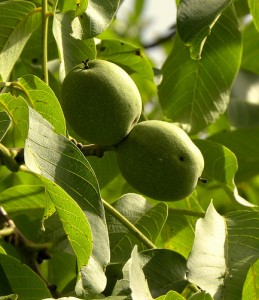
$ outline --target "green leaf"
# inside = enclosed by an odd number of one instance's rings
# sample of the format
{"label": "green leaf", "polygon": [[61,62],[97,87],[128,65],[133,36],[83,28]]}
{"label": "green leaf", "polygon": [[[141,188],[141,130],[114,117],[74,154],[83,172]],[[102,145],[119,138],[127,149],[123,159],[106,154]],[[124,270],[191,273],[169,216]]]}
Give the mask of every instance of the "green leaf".
{"label": "green leaf", "polygon": [[0,205],[4,207],[8,214],[12,215],[16,214],[20,214],[24,212],[33,212],[35,215],[35,211],[38,210],[42,211],[45,207],[45,190],[43,186],[37,185],[18,185],[9,188],[0,193]]}
{"label": "green leaf", "polygon": [[209,2],[201,0],[182,0],[178,8],[177,15],[177,27],[179,35],[182,40],[186,45],[190,46],[190,51],[192,59],[200,59],[203,46],[208,36],[211,32],[212,28],[222,13],[234,0],[212,0]]}
{"label": "green leaf", "polygon": [[13,295],[2,296],[1,295],[0,300],[14,300],[18,299],[18,295],[16,294],[11,294]]}
{"label": "green leaf", "polygon": [[186,216],[175,214],[169,207],[169,212],[167,220],[165,224],[161,233],[161,239],[164,248],[172,250],[180,254],[184,257],[187,258],[191,250],[194,238],[194,231],[192,226]]}
{"label": "green leaf", "polygon": [[151,293],[153,297],[157,297],[165,294],[171,290],[181,293],[187,284],[186,275],[186,259],[179,254],[170,250],[164,249],[153,249],[149,250],[143,251],[139,253],[139,260],[149,287]]}
{"label": "green leaf", "polygon": [[112,62],[118,65],[124,69],[127,73],[131,74],[136,73],[146,78],[151,81],[155,80],[154,79],[154,73],[151,65],[147,58],[143,52],[140,48],[130,44],[123,41],[112,39],[107,40],[101,40],[100,44],[97,45],[97,54],[98,58],[107,60]]}
{"label": "green leaf", "polygon": [[170,291],[165,295],[161,296],[155,299],[158,300],[184,300],[185,298],[176,292],[174,291]]}
{"label": "green leaf", "polygon": [[[79,17],[74,18],[72,22],[73,33],[72,35],[82,40],[88,39],[96,36],[103,32],[110,24],[114,17],[120,4],[120,0],[105,0],[107,1],[99,0],[88,0],[88,6],[86,12]],[[79,32],[77,29],[79,26],[81,29]]]}
{"label": "green leaf", "polygon": [[76,10],[75,15],[78,16],[82,15],[86,10],[88,5],[88,0],[76,0],[77,7]]}
{"label": "green leaf", "polygon": [[244,27],[242,36],[243,42],[243,52],[241,66],[244,69],[259,74],[259,63],[257,59],[259,55],[259,33],[256,29],[253,22],[250,22],[249,24]]}
{"label": "green leaf", "polygon": [[162,108],[166,116],[174,122],[179,122],[191,133],[196,133],[203,129],[216,120],[226,110],[229,99],[229,92],[233,81],[239,68],[241,56],[241,38],[236,17],[232,9],[227,9],[221,16],[213,28],[211,34],[208,38],[203,50],[203,55],[201,59],[197,61],[192,60],[189,56],[188,48],[180,40],[178,36],[175,38],[173,50],[162,67],[163,79],[159,88],[159,97]]}
{"label": "green leaf", "polygon": [[7,80],[26,43],[35,29],[36,29],[40,21],[41,14],[36,10],[36,6],[32,3],[28,1],[15,0],[11,1],[5,1],[0,3],[0,32],[5,33],[1,35],[0,44],[0,73],[4,82]]}
{"label": "green leaf", "polygon": [[196,224],[194,244],[190,255],[187,261],[187,266],[188,270],[187,277],[188,281],[199,286],[204,290],[210,293],[216,299],[223,299],[219,297],[223,291],[224,277],[227,271],[226,252],[226,224],[224,218],[218,214],[212,204],[208,208],[204,219],[199,219]]}
{"label": "green leaf", "polygon": [[0,103],[5,110],[11,118],[12,122],[12,123],[19,131],[23,138],[26,138],[28,133],[28,106],[24,98],[20,96],[18,97],[13,96],[9,93],[2,93],[4,94],[0,94]]}
{"label": "green leaf", "polygon": [[[97,181],[94,173],[89,163],[77,147],[70,141],[63,136],[54,133],[51,125],[36,112],[30,108],[30,123],[28,139],[25,146],[25,161],[28,168],[35,173],[40,175],[58,184],[64,191],[58,190],[57,186],[53,185],[53,191],[49,190],[53,198],[57,192],[58,201],[62,202],[62,198],[65,197],[65,191],[74,199],[85,213],[86,217],[90,224],[93,237],[93,246],[92,255],[87,266],[81,269],[83,281],[82,280],[83,287],[89,285],[94,289],[96,288],[100,292],[105,288],[104,271],[105,267],[109,261],[109,245],[108,234],[104,212]],[[95,275],[102,270],[102,281],[97,281]],[[76,213],[72,211],[70,217],[72,223],[68,222],[67,226],[73,226],[72,213]],[[69,204],[69,199],[67,209],[73,204]],[[64,209],[59,203],[60,210]],[[52,185],[48,182],[48,189]]]}
{"label": "green leaf", "polygon": [[202,176],[208,180],[208,184],[213,180],[217,181],[227,193],[231,199],[243,205],[252,207],[253,205],[241,197],[238,193],[238,191],[234,181],[236,173],[238,169],[238,165],[236,157],[234,153],[226,147],[220,144],[207,140],[194,140],[195,143],[201,151],[203,155],[205,161],[205,165],[204,170]]}
{"label": "green leaf", "polygon": [[65,119],[59,102],[55,94],[49,86],[39,78],[36,76],[28,74],[20,77],[17,83],[22,89],[26,95],[27,100],[30,106],[40,113],[44,118],[50,122],[54,128],[56,133],[64,135],[66,134],[66,128]]}
{"label": "green leaf", "polygon": [[[167,205],[162,202],[153,207],[149,203],[145,198],[137,194],[128,193],[122,196],[120,199],[113,203],[113,207],[125,217],[134,225],[151,241],[155,243],[162,229],[167,217]],[[112,262],[124,262],[129,259],[132,250],[135,244],[142,250],[147,248],[116,219],[112,215],[108,214],[107,217],[111,247]]]}
{"label": "green leaf", "polygon": [[10,293],[18,294],[20,299],[27,299],[34,300],[42,299],[47,297],[51,297],[50,293],[44,281],[34,272],[26,265],[17,260],[10,256],[2,254],[0,254],[0,275],[1,283],[7,282],[11,290]]}
{"label": "green leaf", "polygon": [[246,278],[246,280],[243,287],[242,300],[256,299],[259,298],[259,260],[257,260],[250,268]]}
{"label": "green leaf", "polygon": [[258,32],[259,30],[259,8],[257,0],[248,0],[248,4],[250,9],[251,16],[252,14],[254,24]]}
{"label": "green leaf", "polygon": [[251,129],[240,129],[226,132],[222,132],[214,135],[210,137],[210,140],[221,144],[230,149],[235,155],[237,159],[238,163],[238,169],[235,177],[235,181],[239,182],[247,180],[258,174],[259,166],[259,151],[258,147],[259,143],[258,128],[253,128]]}
{"label": "green leaf", "polygon": [[[9,116],[5,111],[1,111],[0,114],[0,141],[1,141],[7,132],[11,124],[11,120]],[[0,104],[1,102],[1,94],[0,96]]]}
{"label": "green leaf", "polygon": [[247,273],[250,267],[259,257],[259,242],[257,234],[259,227],[259,211],[237,211],[228,213],[223,217],[219,215],[211,204],[207,210],[205,218],[197,220],[193,249],[187,262],[188,273],[187,277],[189,281],[196,284],[213,296],[215,300],[220,299],[232,300],[241,299],[243,286],[246,279]]}
{"label": "green leaf", "polygon": [[204,291],[202,291],[197,293],[196,293],[189,297],[188,300],[214,300],[211,295]]}
{"label": "green leaf", "polygon": [[[60,69],[60,80],[62,81],[70,69],[79,64],[87,59],[95,59],[96,55],[95,43],[93,39],[82,40],[77,37],[72,37],[72,30],[71,23],[74,17],[74,11],[69,11],[65,13],[59,13],[54,15],[53,28],[53,32],[59,51],[60,58],[61,62]],[[74,30],[80,32],[81,28],[78,24]]]}

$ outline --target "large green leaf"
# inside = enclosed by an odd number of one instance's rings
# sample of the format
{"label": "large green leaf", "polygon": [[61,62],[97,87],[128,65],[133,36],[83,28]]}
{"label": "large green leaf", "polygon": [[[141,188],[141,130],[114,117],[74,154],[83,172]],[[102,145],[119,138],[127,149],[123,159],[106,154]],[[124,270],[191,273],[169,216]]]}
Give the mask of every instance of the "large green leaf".
{"label": "large green leaf", "polygon": [[4,94],[0,94],[0,103],[10,117],[12,121],[12,123],[19,131],[23,138],[26,138],[28,133],[28,106],[24,98],[20,96],[18,97],[13,96],[9,93],[2,93]]}
{"label": "large green leaf", "polygon": [[250,22],[249,24],[244,27],[242,36],[243,42],[243,52],[241,66],[242,68],[253,72],[259,74],[259,63],[257,59],[259,55],[259,33],[256,29],[253,22]]}
{"label": "large green leaf", "polygon": [[23,76],[19,78],[18,82],[16,83],[23,91],[26,95],[26,98],[30,106],[38,112],[47,120],[51,123],[54,128],[55,132],[64,135],[66,134],[66,128],[65,119],[59,102],[57,98],[51,88],[44,82],[36,76],[28,74]]}
{"label": "large green leaf", "polygon": [[[95,43],[93,39],[82,40],[71,35],[73,30],[72,31],[71,23],[74,17],[74,11],[68,11],[64,13],[58,13],[54,15],[53,28],[53,32],[59,51],[60,58],[61,62],[60,71],[60,80],[62,81],[70,69],[79,64],[87,59],[94,59],[96,55]],[[80,31],[80,27],[81,26],[77,25],[77,31]]]}
{"label": "large green leaf", "polygon": [[258,174],[259,166],[259,148],[258,150],[259,141],[258,128],[254,128],[252,129],[240,129],[232,131],[222,132],[214,135],[210,137],[210,140],[222,144],[228,148],[234,153],[237,158],[238,164],[238,169],[235,177],[235,181],[238,182],[246,180]]}
{"label": "large green leaf", "polygon": [[205,161],[205,165],[202,176],[207,179],[209,183],[215,179],[227,193],[231,199],[243,205],[249,206],[253,206],[253,205],[241,197],[238,193],[238,191],[234,181],[236,173],[238,169],[238,165],[236,157],[233,152],[226,147],[220,144],[207,140],[194,140],[195,144],[198,146],[202,153]]}
{"label": "large green leaf", "polygon": [[[137,194],[128,193],[122,196],[120,199],[113,203],[113,207],[118,211],[140,230],[148,239],[155,243],[162,229],[167,217],[167,205],[162,202],[153,207],[148,202],[145,198]],[[147,248],[116,219],[108,213],[107,218],[111,247],[112,262],[125,262],[129,257],[134,245],[138,245],[140,250]]]}
{"label": "large green leaf", "polygon": [[[53,132],[53,127],[37,113],[32,109],[30,109],[30,123],[28,139],[26,143],[25,152],[25,161],[28,168],[32,171],[56,183],[64,189],[79,205],[84,212],[90,224],[93,237],[93,248],[92,255],[87,266],[81,269],[82,277],[82,289],[88,285],[100,293],[106,285],[104,273],[105,267],[109,261],[109,245],[108,232],[104,212],[97,181],[94,173],[89,163],[77,147],[70,141],[64,137]],[[49,191],[53,196],[57,193],[59,202],[65,197],[65,193],[61,189],[56,192],[57,186],[53,185],[54,192]],[[96,280],[97,273],[101,275],[101,280]],[[46,188],[52,188],[49,182]],[[67,209],[71,208],[69,201]],[[72,225],[73,221],[67,225]]]}
{"label": "large green leaf", "polygon": [[43,299],[47,297],[51,297],[50,293],[45,282],[34,272],[26,265],[17,260],[10,256],[4,254],[0,254],[0,291],[2,295],[4,286],[9,290],[9,294],[13,293],[19,295],[19,299],[27,299],[34,300]]}
{"label": "large green leaf", "polygon": [[97,45],[97,51],[98,58],[105,59],[114,63],[122,67],[127,73],[131,74],[136,73],[146,78],[152,82],[154,78],[154,73],[151,65],[147,58],[140,48],[125,42],[118,40],[110,39],[108,40],[101,40],[100,44]]}
{"label": "large green leaf", "polygon": [[192,59],[197,59],[201,58],[202,49],[207,37],[211,32],[211,30],[215,23],[227,6],[229,6],[234,0],[212,0],[209,2],[201,0],[182,0],[178,8],[177,15],[177,27],[180,37],[184,43],[190,46],[190,51]]}
{"label": "large green leaf", "polygon": [[215,300],[220,299],[241,299],[243,285],[246,279],[247,273],[250,267],[259,257],[259,242],[257,234],[259,227],[259,211],[239,211],[228,213],[223,217],[219,215],[211,204],[207,211],[204,219],[198,219],[196,227],[195,238],[193,248],[187,262],[188,274],[188,280],[196,284],[213,296]]}
{"label": "large green leaf", "polygon": [[183,300],[187,298],[185,298],[176,292],[175,291],[171,291],[169,292],[165,295],[161,296],[155,299],[158,300]]}
{"label": "large green leaf", "polygon": [[[11,124],[11,120],[9,116],[5,111],[1,111],[0,114],[0,141],[1,141],[7,132]],[[1,102],[1,97],[0,99],[0,104]]]}
{"label": "large green leaf", "polygon": [[0,3],[0,30],[1,34],[0,43],[0,73],[4,82],[7,80],[26,43],[35,29],[36,29],[40,21],[41,14],[36,10],[36,6],[32,3],[28,1],[15,0],[13,1],[5,1]]}
{"label": "large green leaf", "polygon": [[254,24],[258,32],[259,30],[259,8],[258,1],[256,0],[248,0],[248,4],[250,9],[251,16],[252,14]]}
{"label": "large green leaf", "polygon": [[179,122],[191,133],[196,133],[215,121],[226,109],[229,99],[229,92],[233,81],[239,68],[241,57],[241,36],[238,27],[237,19],[232,9],[227,9],[220,17],[207,40],[203,50],[203,55],[201,59],[197,61],[190,58],[188,49],[180,39],[178,35],[175,39],[173,50],[162,67],[163,79],[159,89],[159,97],[162,108],[166,116],[174,122]]}
{"label": "large green leaf", "polygon": [[186,275],[186,259],[179,254],[170,250],[164,249],[153,249],[140,252],[139,255],[140,264],[143,270],[146,279],[148,283],[149,289],[153,297],[157,297],[163,295],[171,290],[181,293],[187,284]]}

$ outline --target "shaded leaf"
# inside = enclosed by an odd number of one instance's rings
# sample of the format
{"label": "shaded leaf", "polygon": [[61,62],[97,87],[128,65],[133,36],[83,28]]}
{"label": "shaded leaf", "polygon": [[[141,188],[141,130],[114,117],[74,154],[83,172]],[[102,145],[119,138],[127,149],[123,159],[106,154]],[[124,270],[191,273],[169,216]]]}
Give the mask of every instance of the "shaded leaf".
{"label": "shaded leaf", "polygon": [[230,149],[235,155],[237,159],[238,163],[238,169],[235,177],[235,181],[238,182],[242,181],[247,180],[258,174],[259,166],[259,151],[258,147],[259,141],[258,129],[253,128],[249,129],[240,129],[231,131],[223,132],[216,134],[210,137],[210,140],[221,144]]}
{"label": "shaded leaf", "polygon": [[127,73],[131,74],[136,73],[146,78],[151,81],[155,80],[154,79],[154,75],[152,67],[150,63],[145,55],[141,49],[135,46],[130,44],[123,41],[112,39],[106,40],[101,40],[100,44],[97,45],[97,51],[98,58],[104,59],[112,62],[118,65],[124,69]]}
{"label": "shaded leaf", "polygon": [[49,121],[54,128],[55,132],[64,135],[66,134],[66,128],[65,119],[59,102],[55,94],[49,86],[39,78],[36,76],[28,74],[20,77],[17,83],[22,89],[26,95],[26,98],[30,106],[42,115],[45,119]]}
{"label": "shaded leaf", "polygon": [[248,0],[248,4],[250,9],[251,16],[252,14],[254,24],[258,32],[259,30],[259,6],[257,0]]}
{"label": "shaded leaf", "polygon": [[[56,183],[64,189],[78,204],[84,212],[91,227],[93,238],[93,246],[92,255],[89,261],[91,268],[84,267],[80,270],[84,279],[83,286],[90,284],[94,288],[96,284],[99,288],[101,283],[95,281],[95,272],[104,272],[105,267],[109,261],[109,245],[108,234],[104,212],[97,180],[93,171],[89,163],[77,147],[70,141],[63,136],[54,133],[51,125],[37,113],[32,109],[30,109],[30,125],[29,134],[25,149],[25,161],[28,168],[32,171]],[[65,197],[65,192],[60,191],[59,201],[62,201],[62,197]],[[104,289],[106,282],[102,281],[102,288]],[[74,224],[72,220],[68,225]],[[53,190],[53,196],[56,194]],[[53,189],[57,189],[54,185]]]}
{"label": "shaded leaf", "polygon": [[0,254],[0,273],[1,285],[6,282],[11,290],[10,293],[18,294],[20,299],[29,299],[34,300],[32,299],[38,300],[40,296],[40,298],[51,297],[50,293],[44,281],[34,272],[26,265],[17,260],[10,256],[2,254]]}
{"label": "shaded leaf", "polygon": [[190,51],[192,59],[200,59],[203,46],[205,42],[207,37],[211,32],[211,30],[215,23],[227,6],[229,6],[234,0],[213,0],[208,2],[201,0],[182,0],[178,8],[177,15],[177,27],[180,37],[184,43],[190,46]]}
{"label": "shaded leaf", "polygon": [[[96,36],[104,31],[110,24],[119,6],[120,0],[108,0],[104,1],[100,0],[88,0],[88,6],[86,12],[79,17],[74,18],[72,22],[73,34],[72,32],[73,37],[83,40],[91,38]],[[82,30],[77,30],[79,26]]]}
{"label": "shaded leaf", "polygon": [[28,106],[24,98],[20,96],[18,97],[13,96],[9,93],[2,93],[4,94],[0,94],[0,103],[5,110],[11,118],[12,122],[12,123],[19,131],[23,138],[26,138],[28,133]]}
{"label": "shaded leaf", "polygon": [[190,255],[187,261],[187,266],[188,270],[187,277],[188,281],[192,282],[211,294],[216,299],[221,299],[224,282],[224,277],[227,270],[226,253],[227,250],[225,242],[226,238],[226,224],[224,218],[218,214],[212,204],[208,208],[204,219],[199,219],[196,224],[194,244]]}
{"label": "shaded leaf", "polygon": [[0,44],[0,73],[4,82],[7,80],[26,43],[35,29],[36,29],[40,21],[41,15],[39,11],[35,10],[36,6],[32,3],[28,1],[15,0],[13,1],[5,1],[0,3],[0,31],[5,33],[1,35]]}
{"label": "shaded leaf", "polygon": [[242,68],[255,73],[259,74],[259,63],[257,59],[259,55],[259,33],[256,29],[253,22],[250,22],[249,24],[244,27],[242,36],[243,42],[243,52],[241,66]]}
{"label": "shaded leaf", "polygon": [[[154,244],[162,229],[167,217],[167,205],[162,202],[153,207],[149,203],[145,198],[137,194],[128,193],[122,196],[120,199],[113,203],[113,207],[134,225]],[[136,244],[141,250],[146,249],[146,246],[144,245],[131,233],[119,221],[109,214],[108,213],[107,218],[111,247],[112,262],[125,262],[130,256],[131,251]]]}
{"label": "shaded leaf", "polygon": [[236,201],[242,205],[249,206],[253,206],[253,205],[241,197],[238,193],[238,191],[234,181],[235,176],[238,169],[237,159],[233,152],[226,147],[220,144],[207,140],[194,140],[195,143],[201,151],[203,155],[205,162],[205,166],[203,172],[202,177],[206,178],[209,182],[212,180],[216,180],[225,190],[232,200]]}
{"label": "shaded leaf", "polygon": [[[7,132],[11,124],[11,120],[9,116],[5,111],[1,111],[0,114],[0,141],[1,141]],[[1,98],[0,99],[0,104],[1,102]],[[1,94],[0,96],[1,97]]]}
{"label": "shaded leaf", "polygon": [[148,283],[149,289],[153,297],[157,297],[165,294],[171,290],[181,293],[187,284],[186,275],[186,259],[179,254],[170,250],[164,249],[153,249],[140,252],[139,255],[140,264],[143,269],[144,274],[146,279]]}
{"label": "shaded leaf", "polygon": [[232,9],[227,9],[221,16],[213,28],[211,34],[208,38],[203,50],[203,55],[201,59],[197,61],[192,60],[189,56],[188,48],[180,40],[177,35],[174,42],[174,48],[164,64],[162,69],[163,79],[159,87],[159,97],[162,108],[166,116],[174,122],[179,122],[191,133],[196,133],[203,129],[216,120],[226,110],[229,99],[229,92],[233,81],[239,68],[241,57],[241,38],[236,17]]}
{"label": "shaded leaf", "polygon": [[250,268],[246,278],[246,280],[243,287],[242,300],[257,299],[259,298],[259,260],[257,260]]}
{"label": "shaded leaf", "polygon": [[[72,31],[71,23],[74,17],[74,11],[69,11],[65,13],[58,13],[54,15],[53,28],[53,32],[59,51],[60,58],[61,62],[59,75],[61,82],[70,69],[79,64],[87,59],[93,59],[96,57],[96,53],[95,44],[93,39],[82,40],[74,37],[71,35]],[[80,33],[80,26],[78,30]]]}

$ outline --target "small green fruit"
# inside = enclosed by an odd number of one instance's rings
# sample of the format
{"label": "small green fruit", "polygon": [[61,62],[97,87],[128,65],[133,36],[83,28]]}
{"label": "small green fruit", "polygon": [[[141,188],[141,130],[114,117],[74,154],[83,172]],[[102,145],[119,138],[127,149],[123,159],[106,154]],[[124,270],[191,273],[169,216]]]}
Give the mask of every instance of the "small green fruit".
{"label": "small green fruit", "polygon": [[204,160],[200,151],[185,132],[176,125],[162,121],[154,120],[140,122],[136,125],[126,139],[118,145],[118,163],[122,174],[128,183],[139,192],[151,198],[163,201],[173,201],[183,199],[192,193],[195,188],[204,168]]}
{"label": "small green fruit", "polygon": [[131,130],[138,121],[141,113],[142,103],[140,94],[134,82],[128,74],[120,67],[110,62],[97,59],[80,64],[69,71],[63,82],[61,89],[61,103],[66,119],[71,127],[80,137],[89,142],[102,145],[111,145],[116,144],[122,140]]}

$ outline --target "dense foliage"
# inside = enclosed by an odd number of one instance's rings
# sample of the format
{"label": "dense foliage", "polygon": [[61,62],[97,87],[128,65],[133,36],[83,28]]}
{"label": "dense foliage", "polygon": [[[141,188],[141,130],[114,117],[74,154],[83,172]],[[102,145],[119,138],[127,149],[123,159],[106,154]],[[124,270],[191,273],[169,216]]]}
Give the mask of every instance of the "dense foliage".
{"label": "dense foliage", "polygon": [[[0,139],[0,299],[109,299],[113,300],[228,299],[259,299],[259,293],[259,87],[259,11],[258,0],[177,0],[177,21],[166,35],[147,45],[143,43],[142,33],[147,25],[141,20],[146,0],[137,0],[130,15],[123,21],[115,17],[121,5],[120,0],[50,0],[0,0]],[[126,182],[119,170],[116,149],[88,143],[77,135],[67,123],[60,104],[62,83],[67,73],[76,65],[96,58],[115,63],[129,74],[139,89],[142,99],[143,111],[139,121],[156,119],[175,123],[186,132],[203,154],[205,165],[201,180],[191,195],[179,201],[164,202],[142,196]],[[151,49],[163,51],[165,57],[162,67],[155,64],[150,55]]]}

